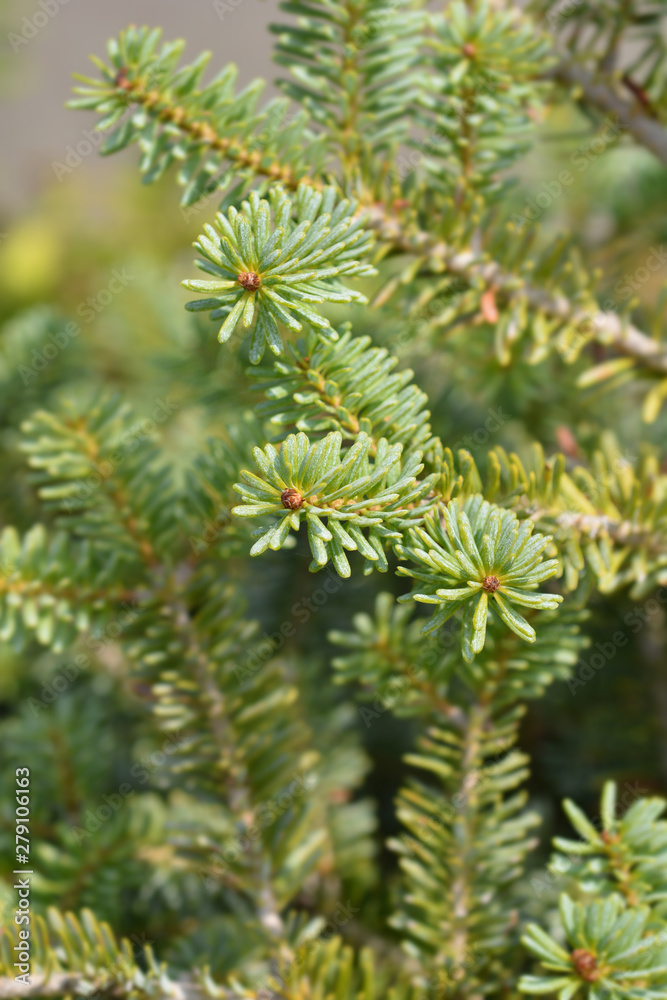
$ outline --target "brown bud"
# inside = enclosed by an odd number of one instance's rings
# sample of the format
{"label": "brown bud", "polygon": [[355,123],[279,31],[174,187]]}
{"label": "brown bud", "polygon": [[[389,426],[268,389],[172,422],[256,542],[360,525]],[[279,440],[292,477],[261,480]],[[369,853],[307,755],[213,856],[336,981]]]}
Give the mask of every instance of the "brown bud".
{"label": "brown bud", "polygon": [[577,972],[581,978],[589,982],[593,982],[599,978],[601,974],[597,964],[596,956],[586,949],[579,948],[572,951],[571,957]]}
{"label": "brown bud", "polygon": [[255,291],[260,287],[261,281],[260,277],[254,272],[241,272],[238,276],[238,281],[246,291]]}
{"label": "brown bud", "polygon": [[199,133],[202,140],[208,143],[213,144],[217,142],[218,147],[221,148],[226,145],[222,139],[218,140],[216,133],[210,125],[202,122]]}
{"label": "brown bud", "polygon": [[303,504],[303,497],[298,490],[291,488],[286,488],[281,494],[281,500],[284,507],[288,509],[295,510],[299,509]]}
{"label": "brown bud", "polygon": [[134,85],[127,77],[128,67],[121,67],[121,68],[116,75],[114,81],[115,86],[127,90],[133,89]]}
{"label": "brown bud", "polygon": [[474,59],[477,53],[475,45],[471,43],[465,43],[462,47],[462,51],[466,58],[470,59]]}
{"label": "brown bud", "polygon": [[556,439],[559,449],[564,452],[567,457],[574,459],[579,457],[580,453],[576,439],[570,428],[565,425],[561,425],[556,428]]}
{"label": "brown bud", "polygon": [[493,575],[490,575],[485,577],[482,585],[484,590],[490,593],[494,593],[500,586],[500,582],[497,576]]}
{"label": "brown bud", "polygon": [[498,322],[499,316],[495,295],[495,288],[489,288],[482,294],[480,302],[481,312],[485,321],[492,324]]}

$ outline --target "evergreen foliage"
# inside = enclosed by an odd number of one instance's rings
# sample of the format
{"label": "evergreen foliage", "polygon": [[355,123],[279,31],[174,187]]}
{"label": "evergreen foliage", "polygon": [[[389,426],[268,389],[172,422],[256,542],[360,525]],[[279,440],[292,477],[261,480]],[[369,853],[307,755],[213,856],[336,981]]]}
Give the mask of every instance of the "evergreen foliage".
{"label": "evergreen foliage", "polygon": [[427,530],[415,529],[413,544],[403,548],[402,553],[424,567],[416,571],[401,567],[400,572],[416,577],[421,588],[426,587],[428,592],[413,593],[411,598],[422,603],[444,605],[436,612],[424,631],[437,631],[458,609],[463,609],[462,651],[465,660],[469,660],[484,648],[488,614],[491,607],[516,635],[528,641],[535,641],[535,631],[512,605],[546,610],[555,608],[562,599],[559,595],[552,596],[530,593],[543,581],[557,572],[558,560],[542,561],[542,553],[551,540],[549,536],[532,536],[533,522],[527,519],[520,523],[510,512],[498,508],[494,509],[479,495],[471,497],[462,507],[457,498],[451,500],[442,513],[442,521],[429,518]]}
{"label": "evergreen foliage", "polygon": [[245,328],[250,326],[257,310],[256,326],[250,349],[250,358],[254,363],[262,359],[265,341],[276,355],[283,352],[276,320],[292,330],[301,331],[303,319],[316,328],[330,329],[330,323],[305,303],[367,301],[363,295],[353,292],[331,279],[339,275],[362,276],[376,273],[373,269],[349,258],[369,251],[370,237],[362,228],[363,219],[354,217],[355,203],[337,200],[335,188],[329,187],[319,192],[302,183],[298,188],[294,206],[289,196],[279,189],[273,191],[272,206],[253,192],[243,205],[244,215],[230,207],[227,220],[219,213],[216,219],[217,233],[210,227],[195,245],[207,259],[196,263],[218,280],[188,280],[184,286],[196,292],[222,292],[222,296],[188,303],[188,309],[211,310],[211,319],[226,317],[217,337],[222,343],[230,338],[240,318]]}
{"label": "evergreen foliage", "polygon": [[[396,469],[401,455],[401,445],[390,446],[384,438],[379,439],[371,462],[372,439],[362,432],[342,458],[341,453],[342,434],[333,431],[312,447],[305,433],[287,436],[278,453],[271,444],[254,452],[255,462],[265,478],[261,479],[249,472],[243,472],[244,483],[236,485],[246,504],[233,509],[234,514],[248,517],[272,513],[281,515],[280,523],[263,534],[251,549],[251,555],[258,555],[268,548],[280,549],[292,527],[297,531],[302,520],[306,520],[314,570],[325,566],[330,558],[339,574],[347,578],[351,571],[345,552],[358,550],[366,559],[365,572],[371,572],[374,564],[383,572],[388,568],[384,547],[387,539],[401,539],[401,530],[424,513],[416,504],[432,486],[429,479],[417,484],[416,475],[422,469],[417,452],[407,467]],[[365,537],[361,528],[369,528]]]}
{"label": "evergreen foliage", "polygon": [[[454,0],[436,13],[419,0],[286,0],[286,23],[273,26],[285,97],[258,109],[259,82],[236,94],[233,66],[204,83],[208,54],[179,69],[183,42],[160,43],[160,31],[131,26],[108,44],[108,65],[94,58],[100,76],[82,79],[70,107],[97,112],[106,155],[137,142],[147,184],[174,166],[184,205],[211,209],[195,244],[206,279],[188,279],[191,334],[157,366],[179,389],[172,404],[129,403],[142,369],[119,378],[125,392],[88,391],[76,351],[59,359],[39,390],[20,376],[27,350],[64,327],[57,314],[37,309],[4,328],[0,345],[0,427],[15,481],[0,512],[0,638],[20,704],[1,724],[0,852],[13,865],[15,776],[29,759],[33,892],[30,996],[269,1000],[477,1000],[534,994],[639,1000],[667,997],[667,824],[663,797],[641,794],[622,812],[613,781],[603,786],[599,822],[568,798],[564,809],[580,839],[558,836],[546,876],[533,856],[546,805],[531,785],[529,704],[572,682],[605,608],[611,621],[625,598],[658,604],[667,582],[667,474],[656,436],[635,442],[637,427],[582,415],[582,391],[598,392],[604,412],[639,401],[638,376],[649,384],[642,415],[661,428],[667,357],[658,325],[663,307],[604,306],[604,278],[588,265],[586,241],[518,232],[512,178],[537,141],[537,124],[558,102],[582,105],[594,123],[615,109],[618,78],[634,100],[627,135],[660,156],[665,110],[663,11],[658,4],[526,5]],[[497,378],[515,386],[523,430],[483,448],[457,434],[457,393],[474,398],[478,370],[487,400]],[[11,913],[14,874],[0,884],[0,997],[21,996],[13,958],[24,945]],[[371,758],[375,738],[398,744],[395,813],[372,800]],[[557,391],[581,433],[553,433],[542,413]],[[173,436],[158,430],[165,409],[185,411]],[[331,611],[339,592],[356,611],[347,627]],[[316,642],[290,640],[315,615]],[[216,323],[223,361],[212,360],[210,319]],[[331,624],[332,667],[322,663],[323,635]],[[622,642],[598,641],[604,667]],[[391,861],[378,849],[378,825],[386,834]],[[397,720],[378,738],[385,712]]]}

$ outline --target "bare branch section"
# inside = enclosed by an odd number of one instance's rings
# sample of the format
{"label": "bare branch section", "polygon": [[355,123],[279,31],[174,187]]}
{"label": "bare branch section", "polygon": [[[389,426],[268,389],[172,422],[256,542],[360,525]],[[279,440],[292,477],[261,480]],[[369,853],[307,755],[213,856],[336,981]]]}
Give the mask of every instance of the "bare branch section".
{"label": "bare branch section", "polygon": [[441,241],[432,242],[432,236],[423,230],[405,234],[397,221],[374,209],[371,224],[382,240],[391,243],[404,253],[423,254],[440,259],[451,274],[477,284],[481,283],[510,298],[519,295],[525,298],[530,306],[553,318],[560,319],[582,329],[582,333],[604,345],[615,348],[618,352],[632,358],[641,366],[662,375],[667,374],[667,351],[664,346],[633,325],[625,322],[617,313],[601,310],[593,310],[575,304],[566,297],[552,294],[519,278],[516,274],[505,271],[498,262],[483,257],[471,250],[458,250]]}
{"label": "bare branch section", "polygon": [[639,143],[652,152],[663,164],[667,165],[667,128],[657,120],[647,115],[636,101],[629,101],[619,94],[609,82],[599,79],[583,67],[575,63],[563,62],[554,69],[550,75],[564,86],[580,88],[582,101],[618,118]]}

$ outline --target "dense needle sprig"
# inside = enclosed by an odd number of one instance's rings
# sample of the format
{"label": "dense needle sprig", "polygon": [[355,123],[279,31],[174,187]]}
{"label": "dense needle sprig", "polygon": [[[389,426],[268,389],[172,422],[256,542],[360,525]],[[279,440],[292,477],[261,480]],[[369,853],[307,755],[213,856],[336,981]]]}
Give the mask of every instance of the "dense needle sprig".
{"label": "dense needle sprig", "polygon": [[[248,471],[242,472],[243,482],[235,486],[245,503],[232,509],[234,514],[246,517],[279,514],[278,523],[263,532],[250,551],[257,556],[268,548],[278,550],[285,544],[291,528],[298,531],[301,523],[306,522],[313,561],[310,569],[320,569],[331,559],[340,576],[350,576],[350,567],[345,551],[358,550],[366,559],[366,571],[388,569],[384,546],[388,539],[400,539],[402,529],[427,509],[421,502],[432,486],[429,479],[418,482],[416,478],[423,467],[420,452],[413,453],[403,468],[400,464],[402,445],[388,445],[384,438],[379,441],[374,456],[372,438],[361,432],[352,446],[341,454],[342,434],[333,431],[316,444],[311,444],[306,434],[290,435],[283,443],[279,452],[270,443],[264,449],[256,448],[253,454],[263,479]],[[362,528],[368,529],[368,536],[363,535]]]}
{"label": "dense needle sprig", "polygon": [[516,635],[529,642],[535,641],[535,630],[516,609],[515,605],[538,610],[554,609],[563,598],[559,595],[536,593],[538,584],[558,572],[559,564],[555,559],[542,562],[542,553],[552,539],[539,533],[533,535],[533,522],[526,520],[520,522],[512,512],[495,507],[477,494],[461,504],[456,498],[427,518],[424,527],[413,528],[409,542],[400,551],[419,567],[399,567],[398,573],[416,578],[421,588],[402,598],[440,606],[423,630],[426,634],[436,631],[459,610],[463,610],[462,646],[464,658],[470,661],[485,645],[488,611],[493,610]]}
{"label": "dense needle sprig", "polygon": [[280,187],[272,190],[269,203],[254,192],[243,202],[241,213],[231,206],[227,216],[217,213],[214,228],[207,225],[195,245],[205,258],[196,262],[201,269],[214,276],[213,280],[187,279],[183,285],[192,291],[219,294],[188,303],[187,309],[211,311],[212,319],[225,318],[217,338],[222,342],[228,340],[240,321],[246,329],[256,320],[250,347],[250,358],[253,363],[260,361],[267,343],[275,355],[283,352],[278,323],[294,331],[302,330],[302,321],[336,336],[328,320],[309,306],[315,303],[367,302],[364,295],[341,284],[339,276],[369,276],[376,272],[370,265],[357,259],[367,254],[372,242],[371,234],[364,229],[364,220],[354,201],[341,200],[333,186],[319,191],[306,184],[301,184],[293,201]]}
{"label": "dense needle sprig", "polygon": [[581,993],[592,1000],[603,997],[634,998],[659,998],[667,996],[667,937],[663,934],[645,934],[650,912],[648,907],[627,908],[620,896],[614,895],[587,904],[573,901],[566,893],[560,896],[560,916],[566,933],[568,949],[563,947],[537,925],[529,925],[522,940],[530,952],[538,958],[546,971],[543,975],[525,975],[518,986],[525,993],[543,995],[557,993],[559,1000],[568,1000]]}

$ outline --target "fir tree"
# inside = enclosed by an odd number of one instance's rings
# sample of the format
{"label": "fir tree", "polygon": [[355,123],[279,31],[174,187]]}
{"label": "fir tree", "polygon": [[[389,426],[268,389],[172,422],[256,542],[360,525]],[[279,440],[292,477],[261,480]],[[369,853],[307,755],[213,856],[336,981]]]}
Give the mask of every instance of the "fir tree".
{"label": "fir tree", "polygon": [[[657,423],[667,390],[667,350],[659,332],[662,307],[617,309],[577,239],[544,239],[512,200],[512,173],[534,145],[537,119],[562,102],[579,104],[595,129],[612,115],[617,132],[667,164],[667,96],[663,9],[660,3],[515,4],[454,0],[437,13],[418,0],[287,0],[285,23],[273,26],[285,97],[261,105],[259,81],[238,92],[233,66],[204,83],[208,54],[181,66],[182,42],[161,43],[160,31],[131,27],[112,40],[94,78],[81,78],[70,106],[98,113],[105,155],[137,143],[146,184],[173,169],[185,207],[203,206],[196,265],[205,277],[182,276],[194,317],[192,359],[177,371],[184,397],[138,412],[117,393],[58,393],[81,378],[74,353],[37,388],[25,376],[25,348],[62,329],[58,317],[39,311],[2,335],[0,410],[9,441],[20,435],[26,478],[13,451],[8,461],[20,484],[8,491],[0,538],[0,638],[16,666],[45,649],[69,661],[3,721],[3,853],[13,866],[14,805],[29,799],[33,884],[29,985],[15,978],[28,942],[14,918],[14,874],[3,882],[0,997],[350,998],[403,1000],[556,995],[560,998],[667,998],[667,825],[663,798],[639,795],[621,807],[614,782],[604,784],[598,822],[568,799],[564,808],[578,839],[558,837],[547,869],[528,857],[539,842],[540,809],[527,803],[530,756],[518,744],[527,707],[556,682],[578,685],[595,595],[659,601],[667,581],[667,479],[658,449],[642,439],[629,459],[611,433],[554,452],[537,426],[522,452],[456,447],[440,398],[433,407],[402,357],[433,352],[483,372],[514,371],[527,385],[539,366],[555,365],[567,391],[624,384],[628,407],[642,394],[645,423]],[[265,608],[307,563],[316,589],[294,612],[302,622],[361,578],[350,604],[375,594],[375,606],[329,634],[337,650],[328,675],[313,652],[291,655],[289,617],[272,634]],[[389,844],[396,866],[379,859],[376,808],[363,786],[370,765],[359,734],[387,711],[413,736]],[[184,470],[157,433],[163,414],[182,404],[219,411]],[[207,351],[217,335],[229,374],[212,373]],[[392,872],[390,893],[381,886],[379,863]]]}

